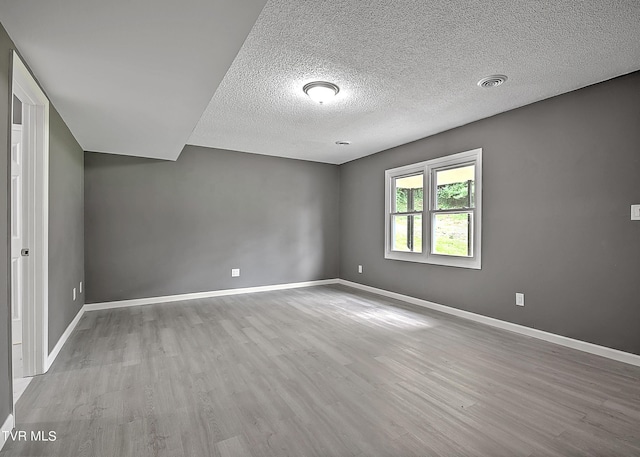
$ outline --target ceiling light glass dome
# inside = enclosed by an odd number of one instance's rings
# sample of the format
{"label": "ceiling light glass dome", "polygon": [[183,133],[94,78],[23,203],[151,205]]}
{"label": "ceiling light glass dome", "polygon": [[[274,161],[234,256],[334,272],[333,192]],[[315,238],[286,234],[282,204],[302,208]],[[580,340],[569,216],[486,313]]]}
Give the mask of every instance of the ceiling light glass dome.
{"label": "ceiling light glass dome", "polygon": [[306,84],[303,88],[303,91],[314,101],[320,104],[322,104],[331,99],[338,94],[339,90],[338,86],[332,83],[323,81],[317,81]]}

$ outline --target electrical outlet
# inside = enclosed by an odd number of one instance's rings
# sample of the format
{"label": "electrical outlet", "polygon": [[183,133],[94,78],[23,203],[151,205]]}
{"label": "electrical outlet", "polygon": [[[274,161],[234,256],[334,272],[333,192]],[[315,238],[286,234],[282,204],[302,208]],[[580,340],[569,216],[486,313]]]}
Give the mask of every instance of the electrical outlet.
{"label": "electrical outlet", "polygon": [[83,283],[84,282],[80,281],[79,286],[79,293],[82,294],[83,292]]}
{"label": "electrical outlet", "polygon": [[362,274],[363,272],[363,267],[362,265],[358,265],[358,273]]}
{"label": "electrical outlet", "polygon": [[640,220],[640,204],[638,205],[631,205],[631,220]]}
{"label": "electrical outlet", "polygon": [[514,303],[518,306],[525,306],[525,302],[524,293],[516,293],[516,303]]}
{"label": "electrical outlet", "polygon": [[75,287],[73,289],[73,300],[75,301],[77,297],[77,291]]}
{"label": "electrical outlet", "polygon": [[231,276],[234,277],[239,277],[240,275],[240,270],[239,268],[235,268],[231,270]]}

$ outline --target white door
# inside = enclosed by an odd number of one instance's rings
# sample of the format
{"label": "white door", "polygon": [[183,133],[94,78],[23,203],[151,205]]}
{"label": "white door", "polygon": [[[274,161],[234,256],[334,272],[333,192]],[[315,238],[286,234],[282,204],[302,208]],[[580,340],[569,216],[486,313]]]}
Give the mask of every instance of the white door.
{"label": "white door", "polygon": [[12,329],[12,344],[22,344],[22,329],[24,285],[24,273],[22,251],[24,244],[24,228],[25,224],[24,203],[24,189],[23,176],[24,166],[23,135],[22,125],[12,124],[11,168],[11,278],[12,282],[11,289]]}

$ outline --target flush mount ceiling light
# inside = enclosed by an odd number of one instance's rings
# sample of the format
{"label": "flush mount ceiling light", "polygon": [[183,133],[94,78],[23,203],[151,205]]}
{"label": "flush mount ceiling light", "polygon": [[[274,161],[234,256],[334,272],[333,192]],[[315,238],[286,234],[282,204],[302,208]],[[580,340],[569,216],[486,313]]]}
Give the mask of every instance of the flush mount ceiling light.
{"label": "flush mount ceiling light", "polygon": [[503,75],[492,75],[481,79],[477,84],[479,86],[485,88],[491,88],[499,86],[508,80],[507,76]]}
{"label": "flush mount ceiling light", "polygon": [[321,81],[315,81],[307,84],[303,87],[303,91],[314,101],[320,104],[322,104],[337,95],[339,91],[339,87],[333,83]]}

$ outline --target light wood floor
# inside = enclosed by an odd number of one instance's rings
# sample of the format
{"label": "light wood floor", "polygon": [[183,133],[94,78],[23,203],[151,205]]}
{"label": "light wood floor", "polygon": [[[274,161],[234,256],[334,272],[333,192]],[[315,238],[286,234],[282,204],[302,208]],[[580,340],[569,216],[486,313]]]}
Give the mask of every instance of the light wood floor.
{"label": "light wood floor", "polygon": [[640,368],[638,368],[339,286],[327,286],[86,313],[48,374],[35,378],[18,405],[17,429],[57,431],[55,443],[8,442],[0,456],[136,456],[278,456],[492,456],[640,456]]}

